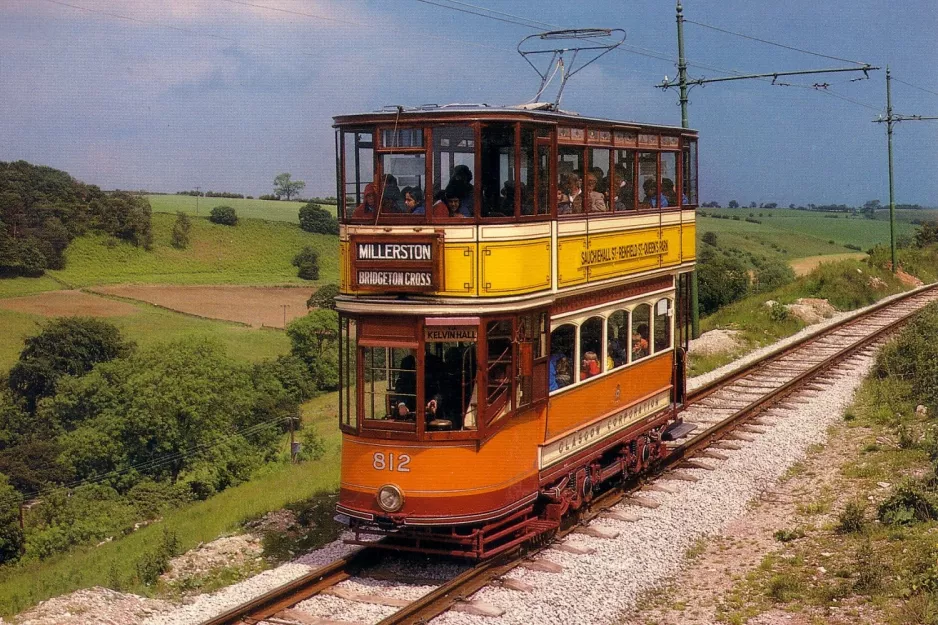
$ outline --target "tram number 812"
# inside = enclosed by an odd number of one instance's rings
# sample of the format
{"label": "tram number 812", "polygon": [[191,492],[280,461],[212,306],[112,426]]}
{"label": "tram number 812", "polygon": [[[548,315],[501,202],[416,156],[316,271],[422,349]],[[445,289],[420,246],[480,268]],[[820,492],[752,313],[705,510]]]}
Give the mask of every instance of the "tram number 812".
{"label": "tram number 812", "polygon": [[[373,468],[380,471],[383,470],[403,472],[410,472],[408,466],[411,460],[410,456],[406,454],[400,454],[396,459],[393,453],[386,454],[382,452],[376,452],[373,456]],[[397,460],[397,464],[395,466],[395,460]]]}

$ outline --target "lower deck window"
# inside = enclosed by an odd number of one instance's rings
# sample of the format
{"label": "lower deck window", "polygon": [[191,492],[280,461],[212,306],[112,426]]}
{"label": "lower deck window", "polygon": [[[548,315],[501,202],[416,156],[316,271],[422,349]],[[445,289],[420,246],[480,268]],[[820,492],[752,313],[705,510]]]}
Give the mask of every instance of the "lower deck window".
{"label": "lower deck window", "polygon": [[573,382],[573,367],[576,337],[576,327],[571,324],[565,324],[556,328],[551,334],[551,355],[549,361],[549,390],[553,391],[569,385]]}
{"label": "lower deck window", "polygon": [[361,352],[363,368],[363,416],[364,420],[415,421],[417,405],[417,372],[415,351],[412,349],[383,347],[362,347]]}
{"label": "lower deck window", "polygon": [[651,307],[647,304],[643,304],[635,308],[632,314],[631,358],[634,361],[645,357],[650,354],[649,344],[650,316],[650,311]]}
{"label": "lower deck window", "polygon": [[425,373],[425,412],[428,430],[433,431],[471,429],[477,429],[477,417],[478,397],[476,379],[476,342],[427,342],[425,346],[424,361]]}

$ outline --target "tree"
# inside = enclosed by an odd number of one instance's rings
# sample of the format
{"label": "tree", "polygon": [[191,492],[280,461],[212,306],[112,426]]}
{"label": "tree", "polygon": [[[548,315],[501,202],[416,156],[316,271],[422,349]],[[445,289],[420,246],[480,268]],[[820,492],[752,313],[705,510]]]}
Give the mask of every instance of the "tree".
{"label": "tree", "polygon": [[10,485],[6,476],[0,474],[0,563],[4,564],[16,560],[22,555],[25,542],[23,532],[19,525],[19,507],[23,497]]}
{"label": "tree", "polygon": [[706,262],[697,266],[699,290],[699,305],[701,314],[711,314],[723,306],[738,300],[746,295],[749,287],[749,276],[746,268],[738,259],[722,255],[715,255]]}
{"label": "tree", "polygon": [[300,227],[305,231],[313,233],[332,235],[339,235],[339,226],[337,221],[333,218],[332,214],[311,202],[303,206],[299,210],[299,219]]}
{"label": "tree", "polygon": [[749,206],[749,208],[757,208],[757,206],[756,202],[751,202]]}
{"label": "tree", "polygon": [[209,220],[213,223],[230,226],[235,226],[238,222],[238,218],[235,209],[229,206],[222,205],[211,208]]}
{"label": "tree", "polygon": [[79,376],[91,370],[97,364],[128,355],[133,349],[132,343],[125,342],[116,326],[97,319],[81,317],[66,317],[48,323],[38,335],[27,338],[18,360],[9,373],[8,384],[15,397],[25,400],[29,411],[34,411],[36,402],[39,398],[53,395],[59,379],[64,375]]}
{"label": "tree", "polygon": [[708,231],[702,234],[702,241],[708,245],[717,246],[717,233]]}
{"label": "tree", "polygon": [[297,180],[291,180],[291,173],[281,173],[275,177],[273,185],[274,189],[274,193],[278,196],[283,196],[288,200],[305,188],[305,182]]}
{"label": "tree", "polygon": [[732,209],[739,208],[739,203],[735,200],[731,200],[728,205],[728,208]]}
{"label": "tree", "polygon": [[188,216],[182,212],[177,212],[177,218],[174,224],[171,237],[171,242],[172,246],[178,249],[186,249],[189,244],[189,236],[191,229],[191,222]]}
{"label": "tree", "polygon": [[928,245],[938,243],[938,222],[924,222],[916,229],[915,236],[915,245],[920,248],[924,247]]}
{"label": "tree", "polygon": [[333,310],[319,309],[312,311],[304,317],[293,320],[287,327],[287,334],[291,342],[291,353],[306,362],[319,389],[335,389],[338,383],[338,314]]}
{"label": "tree", "polygon": [[755,273],[755,278],[753,286],[754,291],[759,292],[767,292],[791,282],[795,279],[795,274],[793,269],[786,262],[779,260],[773,259],[764,261]]}
{"label": "tree", "polygon": [[292,265],[298,268],[298,277],[307,280],[319,280],[319,256],[318,251],[309,246],[305,246],[292,260]]}
{"label": "tree", "polygon": [[336,307],[335,298],[339,293],[339,287],[335,284],[328,284],[321,287],[311,295],[306,304],[308,309],[316,308],[323,309],[335,310]]}
{"label": "tree", "polygon": [[881,204],[879,200],[871,200],[866,202],[863,206],[860,211],[866,218],[871,219],[875,219],[875,211],[881,207]]}

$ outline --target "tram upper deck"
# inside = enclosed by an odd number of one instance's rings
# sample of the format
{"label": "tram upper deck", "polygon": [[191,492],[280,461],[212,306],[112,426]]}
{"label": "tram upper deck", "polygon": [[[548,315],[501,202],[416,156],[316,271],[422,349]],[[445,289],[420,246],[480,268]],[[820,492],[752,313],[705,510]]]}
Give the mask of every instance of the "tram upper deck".
{"label": "tram upper deck", "polygon": [[691,270],[695,256],[694,210],[697,204],[697,133],[685,129],[592,118],[567,113],[516,108],[434,107],[335,117],[340,234],[340,290],[361,300],[405,293],[452,300],[478,298],[515,300]]}

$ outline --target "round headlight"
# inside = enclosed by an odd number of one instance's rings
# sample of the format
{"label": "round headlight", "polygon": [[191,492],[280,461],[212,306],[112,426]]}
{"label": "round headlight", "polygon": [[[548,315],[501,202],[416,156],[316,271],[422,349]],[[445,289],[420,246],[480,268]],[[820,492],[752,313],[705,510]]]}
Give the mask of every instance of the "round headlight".
{"label": "round headlight", "polygon": [[397,486],[391,485],[385,485],[378,489],[376,500],[381,509],[389,513],[399,511],[403,505],[404,501],[403,494]]}

